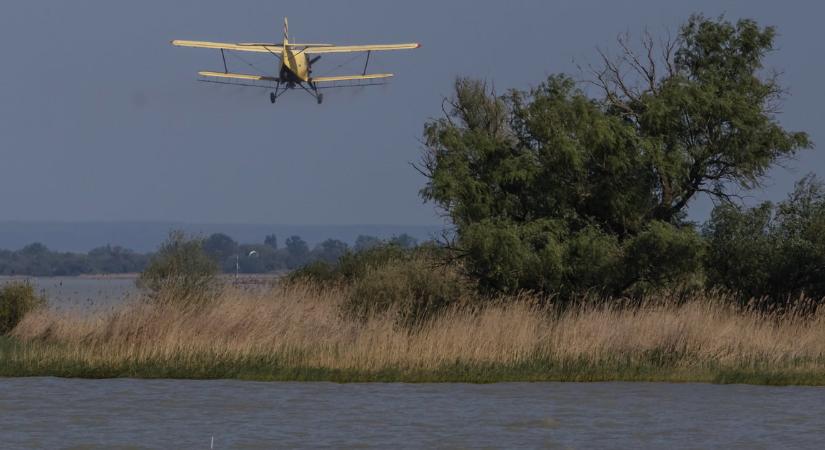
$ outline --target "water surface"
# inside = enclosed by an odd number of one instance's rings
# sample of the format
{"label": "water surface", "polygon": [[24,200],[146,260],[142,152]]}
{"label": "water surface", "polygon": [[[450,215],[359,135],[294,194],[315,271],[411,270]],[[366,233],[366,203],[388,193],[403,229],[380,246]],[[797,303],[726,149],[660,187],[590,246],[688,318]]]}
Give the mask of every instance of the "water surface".
{"label": "water surface", "polygon": [[40,295],[45,296],[50,306],[57,310],[90,311],[94,310],[109,309],[137,297],[139,292],[135,284],[136,275],[116,275],[118,276],[76,277],[14,277],[0,276],[0,285],[12,281],[25,281],[31,283]]}
{"label": "water surface", "polygon": [[377,384],[269,383],[229,381],[66,380],[47,378],[0,379],[0,448],[209,448],[214,437],[214,448],[334,447],[339,448],[517,448],[822,448],[825,437],[825,388],[643,383],[524,383],[481,385],[447,384]]}
{"label": "water surface", "polygon": [[[136,285],[137,275],[131,274],[111,275],[68,277],[21,277],[0,276],[0,287],[5,283],[16,281],[25,281],[31,283],[39,294],[46,298],[50,307],[55,310],[89,313],[110,310],[126,303],[140,298],[141,293]],[[253,291],[267,289],[277,275],[242,275],[237,280],[231,275],[223,275],[222,279],[228,284],[234,284],[241,288]]]}

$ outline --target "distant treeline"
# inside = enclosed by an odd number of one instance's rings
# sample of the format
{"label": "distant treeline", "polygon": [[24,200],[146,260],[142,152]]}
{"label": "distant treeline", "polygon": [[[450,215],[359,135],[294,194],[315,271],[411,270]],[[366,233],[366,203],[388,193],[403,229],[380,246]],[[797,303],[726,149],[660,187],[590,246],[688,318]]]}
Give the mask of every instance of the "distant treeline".
{"label": "distant treeline", "polygon": [[[216,261],[224,272],[233,273],[237,270],[242,273],[253,274],[293,270],[309,263],[321,261],[333,263],[349,251],[362,251],[387,242],[406,248],[417,247],[418,241],[405,233],[386,241],[373,236],[359,236],[353,246],[337,239],[329,239],[312,248],[299,236],[290,236],[280,247],[276,235],[267,236],[262,244],[240,244],[224,233],[215,233],[203,239],[202,244],[205,252]],[[140,253],[118,246],[109,245],[93,249],[87,253],[54,252],[41,243],[32,243],[19,250],[0,250],[0,275],[9,276],[19,275],[28,276],[72,276],[98,274],[118,274],[143,272],[154,253]]]}

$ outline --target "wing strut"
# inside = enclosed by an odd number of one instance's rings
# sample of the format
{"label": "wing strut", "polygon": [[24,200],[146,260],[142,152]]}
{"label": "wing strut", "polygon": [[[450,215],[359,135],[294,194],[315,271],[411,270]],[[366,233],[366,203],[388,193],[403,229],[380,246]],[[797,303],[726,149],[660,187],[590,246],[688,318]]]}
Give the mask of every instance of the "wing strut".
{"label": "wing strut", "polygon": [[220,49],[223,61],[224,69],[225,67],[225,72],[223,72],[229,74],[226,61],[224,49]]}
{"label": "wing strut", "polygon": [[365,65],[362,76],[367,74],[367,70],[370,59],[371,53],[373,51],[368,51]]}

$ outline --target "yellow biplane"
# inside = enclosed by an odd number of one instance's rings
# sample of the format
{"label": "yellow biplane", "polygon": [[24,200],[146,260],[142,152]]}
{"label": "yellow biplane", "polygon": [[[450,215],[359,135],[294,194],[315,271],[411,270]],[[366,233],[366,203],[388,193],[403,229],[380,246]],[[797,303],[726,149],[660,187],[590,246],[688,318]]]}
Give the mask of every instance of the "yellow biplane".
{"label": "yellow biplane", "polygon": [[[293,43],[289,41],[288,19],[284,18],[283,44],[267,43],[223,43],[200,41],[176,40],[171,42],[173,46],[213,49],[220,50],[224,68],[224,72],[206,71],[199,72],[202,81],[215,83],[268,88],[275,90],[269,95],[273,105],[279,97],[289,89],[302,89],[314,97],[320,105],[323,100],[323,94],[319,93],[319,89],[342,87],[374,85],[394,76],[388,73],[366,74],[372,52],[414,49],[421,47],[419,43],[340,46],[329,44],[309,44]],[[235,73],[229,71],[226,60],[226,51],[247,52],[270,54],[280,59],[280,68],[278,76],[258,75]],[[366,61],[362,75],[351,75],[314,77],[312,67],[324,54],[348,53],[366,52]]]}

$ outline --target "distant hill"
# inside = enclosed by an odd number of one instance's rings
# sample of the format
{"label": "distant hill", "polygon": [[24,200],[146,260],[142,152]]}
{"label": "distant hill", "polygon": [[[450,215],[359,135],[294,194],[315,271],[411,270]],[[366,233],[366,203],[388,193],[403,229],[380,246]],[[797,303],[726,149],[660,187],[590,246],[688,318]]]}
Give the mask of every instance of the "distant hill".
{"label": "distant hill", "polygon": [[337,239],[352,244],[360,234],[386,238],[405,233],[421,241],[427,240],[439,235],[444,226],[364,225],[271,225],[249,224],[201,224],[165,222],[0,222],[0,249],[15,250],[34,242],[39,242],[53,250],[65,252],[87,252],[93,248],[109,244],[120,246],[140,252],[154,251],[171,230],[179,229],[191,233],[207,235],[219,232],[224,233],[241,243],[262,243],[266,235],[275,234],[281,244],[290,236],[299,235],[311,246],[330,238]]}

